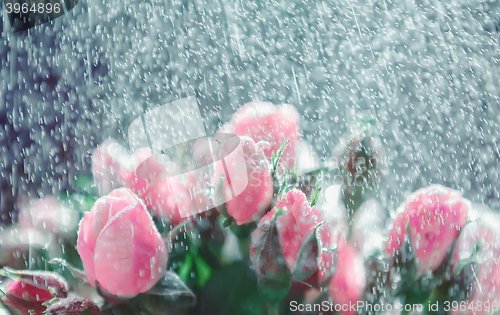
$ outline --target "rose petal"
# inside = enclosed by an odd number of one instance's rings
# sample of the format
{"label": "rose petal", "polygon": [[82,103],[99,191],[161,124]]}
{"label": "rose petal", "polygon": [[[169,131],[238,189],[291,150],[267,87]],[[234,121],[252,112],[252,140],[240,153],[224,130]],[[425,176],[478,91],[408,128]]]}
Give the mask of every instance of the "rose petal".
{"label": "rose petal", "polygon": [[149,214],[142,205],[136,204],[126,208],[113,217],[100,234],[96,244],[94,257],[95,263],[95,273],[98,283],[107,291],[116,295],[131,296],[148,291],[164,274],[168,257],[168,252]]}

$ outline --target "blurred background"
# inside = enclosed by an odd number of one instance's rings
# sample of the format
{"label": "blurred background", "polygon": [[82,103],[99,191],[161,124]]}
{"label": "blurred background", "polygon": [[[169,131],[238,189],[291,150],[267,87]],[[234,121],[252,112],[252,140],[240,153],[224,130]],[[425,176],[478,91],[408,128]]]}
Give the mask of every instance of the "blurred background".
{"label": "blurred background", "polygon": [[301,112],[303,133],[321,159],[327,159],[342,133],[349,130],[349,112],[366,111],[373,117],[386,149],[389,165],[385,205],[398,204],[405,193],[435,182],[463,191],[466,198],[498,208],[500,180],[498,123],[500,112],[500,33],[500,4],[496,1],[464,0],[443,1],[431,0],[398,1],[382,0],[309,1],[165,0],[140,1],[130,0],[81,0],[74,9],[56,20],[22,32],[12,33],[3,8],[0,18],[0,197],[1,220],[5,225],[15,219],[20,196],[36,198],[74,189],[76,174],[90,174],[90,156],[92,149],[110,136],[125,145],[128,126],[141,112],[193,94],[199,101],[209,133],[228,120],[238,107],[254,99],[294,105]]}

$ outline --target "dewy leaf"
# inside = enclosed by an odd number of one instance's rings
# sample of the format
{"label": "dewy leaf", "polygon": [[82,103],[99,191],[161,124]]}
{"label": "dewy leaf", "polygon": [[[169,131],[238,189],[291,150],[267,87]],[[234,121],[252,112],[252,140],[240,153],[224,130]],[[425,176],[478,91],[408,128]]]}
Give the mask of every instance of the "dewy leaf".
{"label": "dewy leaf", "polygon": [[286,140],[280,147],[276,152],[273,163],[273,172],[276,172],[280,160],[283,153],[287,146],[289,142],[289,140]]}
{"label": "dewy leaf", "polygon": [[323,223],[318,224],[313,231],[303,243],[297,255],[296,263],[292,272],[293,277],[298,280],[302,280],[306,279],[317,269],[320,252],[318,238],[318,229],[326,222],[321,222]]}
{"label": "dewy leaf", "polygon": [[161,296],[167,300],[171,301],[175,301],[182,297],[186,297],[195,300],[195,295],[187,286],[181,279],[178,275],[171,271],[166,271],[162,279],[151,289],[144,294]]}
{"label": "dewy leaf", "polygon": [[279,242],[276,226],[277,217],[283,214],[286,209],[282,208],[276,210],[275,214],[271,220],[267,222],[260,223],[258,228],[265,232],[257,239],[253,239],[254,245],[257,249],[255,257],[255,266],[257,273],[259,293],[267,300],[271,302],[281,301],[288,293],[291,287],[291,280],[292,276],[288,267]]}
{"label": "dewy leaf", "polygon": [[195,260],[196,272],[198,280],[198,283],[199,287],[204,287],[206,283],[210,280],[212,272],[211,268],[204,259],[200,256],[196,256]]}
{"label": "dewy leaf", "polygon": [[75,187],[87,194],[91,194],[91,195],[95,194],[95,190],[93,186],[92,178],[89,176],[81,174],[79,174],[76,179],[75,182]]}
{"label": "dewy leaf", "polygon": [[190,252],[188,252],[178,272],[180,277],[183,281],[187,281],[189,275],[190,275],[193,265],[193,254]]}
{"label": "dewy leaf", "polygon": [[320,192],[321,192],[321,188],[316,190],[315,190],[312,196],[311,197],[311,207],[314,207],[316,204],[319,198]]}
{"label": "dewy leaf", "polygon": [[229,227],[234,221],[231,217],[229,218],[228,218],[224,221],[223,226],[225,228]]}
{"label": "dewy leaf", "polygon": [[75,267],[70,264],[65,260],[61,258],[54,258],[49,261],[49,263],[54,264],[58,264],[66,268],[71,272],[74,277],[83,282],[88,283],[88,280],[85,275],[84,271],[81,270]]}
{"label": "dewy leaf", "polygon": [[285,170],[285,172],[283,175],[283,181],[281,185],[280,186],[278,193],[278,200],[282,199],[283,196],[287,193],[288,179],[288,175]]}

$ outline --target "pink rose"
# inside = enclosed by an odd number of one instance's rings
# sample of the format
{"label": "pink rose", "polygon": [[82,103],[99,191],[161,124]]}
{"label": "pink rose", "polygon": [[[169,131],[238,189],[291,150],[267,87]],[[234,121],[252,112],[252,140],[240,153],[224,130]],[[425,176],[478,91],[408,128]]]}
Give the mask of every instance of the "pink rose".
{"label": "pink rose", "polygon": [[92,174],[100,195],[103,195],[109,192],[113,189],[121,186],[120,179],[120,173],[124,165],[126,165],[130,157],[129,152],[117,142],[113,140],[106,140],[95,149],[92,154]]}
{"label": "pink rose", "polygon": [[[339,241],[337,269],[336,272],[331,281],[329,287],[329,293],[333,300],[336,304],[347,305],[355,304],[362,299],[362,296],[365,285],[365,268],[362,258],[358,253],[355,247],[344,241]],[[343,314],[355,314],[357,313],[352,311],[350,310],[341,312]]]}
{"label": "pink rose", "polygon": [[264,150],[266,157],[270,160],[272,152],[276,152],[279,148],[286,140],[290,141],[282,156],[282,160],[289,167],[296,165],[296,147],[300,138],[300,117],[297,111],[293,106],[286,104],[275,106],[269,102],[255,101],[246,104],[239,109],[234,115],[232,119],[227,125],[223,127],[224,132],[231,133],[242,136],[249,136],[255,141],[267,141],[272,145]]}
{"label": "pink rose", "polygon": [[412,194],[405,202],[402,206],[403,212],[399,214],[389,235],[389,239],[386,244],[387,253],[394,255],[399,254],[401,247],[405,244],[407,237],[407,226],[409,226],[410,234],[409,240],[410,240],[416,260],[417,268],[419,275],[424,275],[429,270],[434,271],[442,264],[461,228],[465,224],[468,207],[467,201],[462,198],[462,194],[458,191],[438,185],[434,185],[421,189]]}
{"label": "pink rose", "polygon": [[3,296],[1,301],[9,310],[13,309],[16,310],[15,314],[42,314],[46,308],[43,303],[50,300],[55,297],[64,298],[68,289],[68,285],[64,279],[59,275],[51,272],[41,271],[19,270],[14,270],[6,267],[4,271],[8,274],[21,279],[10,282],[7,287],[5,296]]}
{"label": "pink rose", "polygon": [[[473,254],[477,258],[473,260],[477,262],[474,267],[473,274],[470,280],[473,289],[472,295],[467,301],[467,305],[475,305],[474,309],[470,308],[467,313],[471,315],[476,315],[491,314],[495,303],[497,306],[497,310],[500,305],[500,235],[490,228],[486,225],[474,222],[464,227],[454,253],[454,267],[459,267],[459,259],[469,259]],[[490,311],[486,310],[484,305],[487,301],[490,306]],[[450,314],[464,314],[464,312],[457,311]],[[479,308],[479,304],[483,305]]]}
{"label": "pink rose", "polygon": [[9,284],[7,288],[7,295],[1,300],[8,309],[14,309],[21,314],[43,314],[46,308],[43,303],[52,299],[53,297],[48,288],[42,288],[20,280],[18,281],[14,281]]}
{"label": "pink rose", "polygon": [[[228,215],[234,219],[238,225],[245,224],[259,219],[270,206],[273,198],[273,184],[268,161],[265,156],[261,143],[256,143],[251,138],[242,136],[242,137],[234,137],[227,141],[222,143],[218,156],[225,157],[217,161],[214,179],[214,187],[216,187],[216,196],[222,195],[225,201],[225,205]],[[235,146],[241,146],[242,150],[233,150]],[[232,152],[229,156],[223,152]]]}
{"label": "pink rose", "polygon": [[[254,265],[257,266],[256,256],[259,250],[260,238],[268,231],[269,223],[275,215],[276,210],[281,208],[285,209],[283,213],[276,218],[276,227],[279,244],[285,260],[281,263],[285,264],[289,271],[300,270],[300,274],[309,276],[317,269],[320,252],[317,250],[314,255],[307,256],[307,259],[298,262],[298,255],[301,248],[322,221],[318,215],[318,211],[311,207],[304,193],[300,190],[294,189],[286,194],[284,198],[277,202],[274,208],[262,218],[257,229],[252,234],[252,245],[250,249],[250,256]],[[266,264],[266,261],[260,263]]]}
{"label": "pink rose", "polygon": [[104,289],[114,295],[131,296],[147,291],[155,285],[165,272],[168,255],[168,251],[142,200],[137,197],[130,189],[120,188],[97,200],[90,212],[86,212],[80,223],[77,244],[77,249],[83,262],[84,270],[90,285],[94,286],[95,281]]}

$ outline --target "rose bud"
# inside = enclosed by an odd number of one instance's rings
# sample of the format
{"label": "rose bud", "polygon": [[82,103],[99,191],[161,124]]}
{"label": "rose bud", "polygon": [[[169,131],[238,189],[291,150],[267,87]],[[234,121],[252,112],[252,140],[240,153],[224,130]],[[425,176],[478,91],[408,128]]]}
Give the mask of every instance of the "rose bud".
{"label": "rose bud", "polygon": [[289,143],[282,156],[282,161],[289,167],[296,165],[296,147],[300,138],[300,117],[296,109],[291,105],[286,104],[275,106],[269,102],[255,101],[246,104],[239,109],[234,115],[231,121],[223,127],[224,132],[235,134],[241,136],[250,136],[255,142],[264,141],[268,142],[272,145],[264,150],[266,157],[270,160],[272,152],[276,152],[285,141],[289,139]]}
{"label": "rose bud", "polygon": [[120,173],[123,165],[127,164],[130,157],[129,152],[117,142],[113,140],[106,140],[95,149],[92,154],[92,174],[100,195],[103,195],[120,186]]}
{"label": "rose bud", "polygon": [[384,174],[385,168],[384,159],[385,161],[385,153],[380,138],[365,130],[363,130],[358,133],[349,134],[341,138],[339,146],[335,148],[333,154],[338,160],[339,166],[347,171],[351,178],[349,179],[351,184],[360,185],[365,181],[369,184],[372,184]]}
{"label": "rose bud", "polygon": [[[386,244],[387,253],[391,254],[400,263],[415,263],[418,276],[424,275],[431,271],[436,271],[448,255],[453,244],[466,220],[467,211],[469,207],[469,202],[462,198],[462,194],[458,191],[438,185],[434,185],[420,189],[408,197],[400,209],[401,212],[396,219],[393,227],[389,234],[389,238]],[[402,254],[407,252],[405,246],[412,246],[408,254]]]}
{"label": "rose bud", "polygon": [[[361,257],[354,246],[344,241],[339,241],[337,268],[336,272],[329,285],[329,293],[335,303],[335,304],[348,305],[355,304],[362,299],[364,289],[366,280],[365,272],[365,268],[362,257]],[[342,314],[357,314],[349,309],[346,311],[342,311]]]}
{"label": "rose bud", "polygon": [[54,297],[53,294],[57,297],[65,297],[68,290],[68,285],[63,277],[55,273],[43,271],[15,270],[8,268],[4,268],[3,273],[7,276],[12,276],[16,278],[21,278],[18,280],[14,280],[8,284],[5,295],[2,299],[2,303],[9,309],[13,309],[20,313],[28,315],[31,314],[42,314],[46,308],[43,303],[50,300]]}
{"label": "rose bud", "polygon": [[102,314],[99,309],[91,300],[79,297],[72,297],[59,300],[53,303],[49,306],[45,312],[45,314],[50,315],[68,315],[72,314],[89,315],[100,315]]}
{"label": "rose bud", "polygon": [[339,168],[343,182],[343,201],[349,211],[349,218],[352,222],[352,216],[366,198],[377,194],[380,182],[387,172],[386,157],[384,148],[380,139],[374,127],[373,119],[365,114],[351,113],[350,131],[339,139],[339,144],[332,150],[333,158],[331,168]]}
{"label": "rose bud", "polygon": [[[241,136],[243,137],[233,137],[221,144],[217,155],[223,157],[216,163],[214,180],[215,196],[221,196],[225,202],[225,210],[228,216],[232,217],[238,225],[249,223],[259,219],[270,207],[273,196],[273,183],[269,163],[264,154],[262,142],[256,143],[249,137]],[[234,146],[239,146],[242,150],[234,150]]]}
{"label": "rose bud", "polygon": [[77,244],[77,249],[82,260],[86,276],[92,287],[96,280],[100,287],[112,294],[122,296],[133,296],[147,291],[154,286],[164,274],[168,257],[168,251],[144,203],[130,189],[120,188],[97,200],[90,212],[86,212],[80,223]]}
{"label": "rose bud", "polygon": [[[292,282],[292,291],[309,291],[312,289],[322,289],[327,287],[336,271],[338,256],[337,258],[338,250],[337,250],[341,232],[338,222],[330,221],[318,227],[317,233],[318,249],[319,257],[316,270],[308,277],[300,282]],[[315,208],[313,208],[314,215],[318,218],[323,218],[323,213]],[[320,290],[315,290],[319,292]]]}
{"label": "rose bud", "polygon": [[[494,231],[498,230],[498,225],[494,226],[488,222],[481,222],[484,220],[480,220],[471,223],[464,227],[458,240],[454,254],[453,265],[453,269],[456,275],[452,284],[456,284],[447,292],[448,296],[452,295],[462,300],[466,299],[468,305],[472,305],[475,307],[468,308],[468,314],[474,315],[491,314],[493,309],[493,304],[500,305],[500,265],[498,258],[500,255],[500,235]],[[484,309],[487,301],[490,306],[490,311]],[[450,314],[463,314],[465,313],[456,311]],[[481,303],[482,307],[478,307]]]}
{"label": "rose bud", "polygon": [[288,281],[295,280],[305,280],[317,270],[320,253],[318,238],[321,234],[319,229],[322,223],[315,210],[310,205],[305,195],[302,191],[295,189],[286,194],[284,198],[277,202],[274,208],[262,218],[257,228],[252,234],[250,257],[259,277],[267,280],[280,279],[281,282],[288,277]]}

